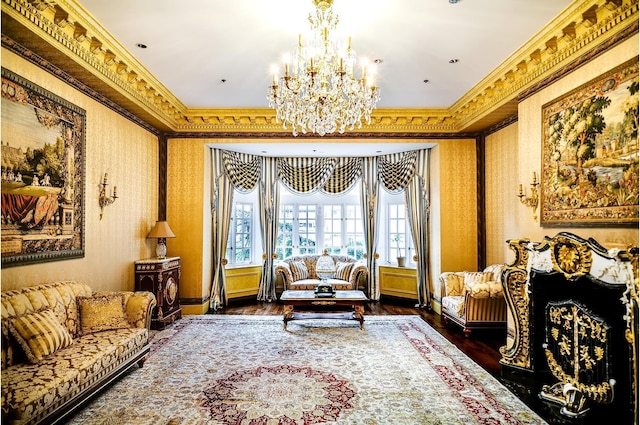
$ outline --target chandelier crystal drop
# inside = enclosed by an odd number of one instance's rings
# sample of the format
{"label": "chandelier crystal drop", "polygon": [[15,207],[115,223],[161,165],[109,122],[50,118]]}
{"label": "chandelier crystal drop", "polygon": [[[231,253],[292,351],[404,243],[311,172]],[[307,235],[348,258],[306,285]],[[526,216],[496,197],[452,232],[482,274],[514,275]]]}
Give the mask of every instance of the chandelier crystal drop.
{"label": "chandelier crystal drop", "polygon": [[350,36],[346,41],[336,40],[330,33],[337,28],[338,18],[331,8],[333,0],[313,0],[316,7],[315,15],[310,14],[309,18],[312,32],[310,39],[304,42],[301,35],[290,62],[285,64],[284,76],[278,78],[275,71],[268,95],[269,107],[276,109],[276,120],[283,123],[285,130],[289,124],[295,137],[300,132],[304,133],[311,132],[322,136],[336,132],[342,133],[347,129],[361,128],[363,121],[370,124],[371,114],[379,99],[379,89],[375,84],[373,71],[370,67],[367,75],[367,66],[363,65],[360,78],[355,78],[356,55],[351,46]]}

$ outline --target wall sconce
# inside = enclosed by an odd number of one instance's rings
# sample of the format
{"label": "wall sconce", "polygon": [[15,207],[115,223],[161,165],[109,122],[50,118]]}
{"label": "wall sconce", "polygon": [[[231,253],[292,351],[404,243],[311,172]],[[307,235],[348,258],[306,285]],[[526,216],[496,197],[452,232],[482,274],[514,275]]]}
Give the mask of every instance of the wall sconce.
{"label": "wall sconce", "polygon": [[117,194],[117,188],[115,185],[113,188],[113,193],[111,197],[107,196],[106,192],[108,176],[108,173],[105,173],[103,181],[100,185],[101,186],[99,195],[100,217],[100,221],[103,216],[103,210],[105,206],[110,205],[118,198],[116,192]]}
{"label": "wall sconce", "polygon": [[176,237],[170,228],[166,221],[157,221],[154,227],[147,236],[147,238],[157,238],[156,254],[158,259],[162,259],[166,258],[166,238],[172,238]]}
{"label": "wall sconce", "polygon": [[537,215],[536,213],[539,201],[537,185],[538,187],[539,183],[537,181],[536,173],[534,170],[533,175],[533,180],[531,184],[531,196],[526,198],[523,189],[523,185],[519,183],[519,194],[517,195],[520,199],[521,203],[530,207],[533,209],[533,217],[537,222]]}

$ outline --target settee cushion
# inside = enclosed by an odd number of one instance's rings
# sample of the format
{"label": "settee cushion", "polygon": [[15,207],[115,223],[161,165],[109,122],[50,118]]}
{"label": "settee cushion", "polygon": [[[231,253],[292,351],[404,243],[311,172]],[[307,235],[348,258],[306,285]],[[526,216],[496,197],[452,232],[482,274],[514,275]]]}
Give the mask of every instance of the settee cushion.
{"label": "settee cushion", "polygon": [[304,261],[292,261],[290,264],[292,275],[294,281],[298,281],[309,278],[309,273]]}
{"label": "settee cushion", "polygon": [[466,289],[470,296],[474,298],[503,298],[503,291],[502,286],[500,282],[481,282],[483,283],[478,283]]}
{"label": "settee cushion", "polygon": [[497,298],[503,296],[502,290],[502,286],[500,282],[493,281],[494,277],[494,272],[464,272],[464,281],[465,291],[468,292],[471,297],[476,298]]}
{"label": "settee cushion", "polygon": [[465,296],[448,296],[442,298],[442,305],[443,309],[446,309],[461,318],[464,318],[465,312]]}
{"label": "settee cushion", "polygon": [[352,268],[354,263],[350,262],[337,262],[336,265],[336,269],[334,277],[337,279],[348,281],[351,273]]}
{"label": "settee cushion", "polygon": [[488,282],[492,280],[493,274],[488,272],[464,272],[464,281],[465,289],[468,289],[476,284],[480,283],[484,283]]}
{"label": "settee cushion", "polygon": [[20,316],[15,317],[9,320],[9,328],[12,335],[24,351],[30,363],[38,363],[44,358],[54,353],[60,349],[69,346],[73,341],[72,337],[60,322],[52,310],[46,309],[41,311],[30,313]]}
{"label": "settee cushion", "polygon": [[114,294],[97,295],[90,297],[77,297],[80,327],[79,331],[80,335],[85,335],[96,332],[115,329],[122,329],[130,327],[125,315],[123,294],[118,293]]}

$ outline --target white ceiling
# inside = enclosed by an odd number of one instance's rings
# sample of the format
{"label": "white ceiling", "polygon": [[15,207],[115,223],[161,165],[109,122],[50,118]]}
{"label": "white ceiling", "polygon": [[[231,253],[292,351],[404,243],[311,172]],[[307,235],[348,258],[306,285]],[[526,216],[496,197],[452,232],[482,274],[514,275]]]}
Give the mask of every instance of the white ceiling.
{"label": "white ceiling", "polygon": [[[308,31],[308,16],[315,9],[312,0],[108,0],[76,0],[126,49],[188,108],[267,108],[266,93],[272,78],[272,65],[281,65],[283,56],[292,51],[300,34]],[[378,66],[376,81],[381,91],[380,108],[448,108],[571,4],[572,0],[463,0],[453,5],[447,0],[334,0],[334,10],[340,20],[338,27],[341,32],[352,36],[352,45],[359,57],[383,60]],[[139,43],[146,44],[146,50],[135,46]],[[458,63],[448,63],[452,59],[458,59]]]}

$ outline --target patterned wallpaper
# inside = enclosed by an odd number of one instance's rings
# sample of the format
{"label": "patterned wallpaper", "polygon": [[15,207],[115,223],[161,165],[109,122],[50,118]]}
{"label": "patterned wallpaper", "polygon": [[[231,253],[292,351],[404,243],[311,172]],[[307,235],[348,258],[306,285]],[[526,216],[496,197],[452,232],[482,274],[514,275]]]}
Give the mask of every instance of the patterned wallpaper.
{"label": "patterned wallpaper", "polygon": [[[94,290],[132,290],[134,286],[133,279],[133,261],[150,257],[155,251],[155,243],[144,238],[157,219],[158,189],[158,144],[157,137],[72,88],[57,78],[25,61],[9,51],[2,49],[2,66],[86,110],[87,114],[85,212],[85,258],[6,268],[2,270],[2,290],[18,288],[59,280],[77,280],[85,282]],[[119,198],[111,205],[105,208],[103,219],[99,220],[98,189],[105,172],[109,173],[109,192],[113,185],[117,186]]]}
{"label": "patterned wallpaper", "polygon": [[486,264],[503,263],[511,251],[505,241],[517,235],[520,230],[518,224],[518,215],[531,216],[531,209],[522,205],[516,196],[519,182],[513,177],[518,175],[518,124],[516,123],[486,137],[485,142],[485,207],[486,229]]}
{"label": "patterned wallpaper", "polygon": [[209,149],[206,145],[206,141],[201,139],[168,139],[167,219],[176,237],[167,241],[168,255],[182,257],[181,272],[180,298],[199,299],[208,296],[209,287],[211,282],[211,218],[208,192],[210,185]]}
{"label": "patterned wallpaper", "polygon": [[438,140],[439,164],[439,184],[434,183],[432,187],[434,192],[439,191],[441,235],[440,245],[441,271],[477,270],[477,210],[476,169],[476,151],[474,139],[451,140]]}

